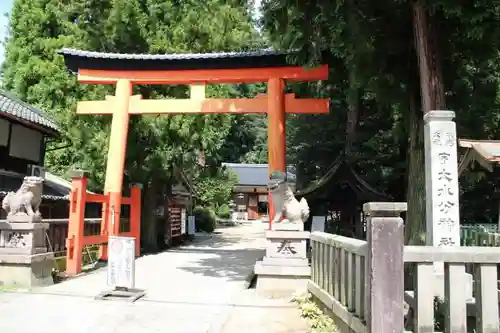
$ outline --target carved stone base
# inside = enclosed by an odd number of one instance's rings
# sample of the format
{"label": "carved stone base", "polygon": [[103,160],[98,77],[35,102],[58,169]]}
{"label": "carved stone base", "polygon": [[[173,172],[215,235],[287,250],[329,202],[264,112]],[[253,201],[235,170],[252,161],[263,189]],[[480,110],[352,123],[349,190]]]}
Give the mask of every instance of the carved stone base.
{"label": "carved stone base", "polygon": [[266,233],[267,242],[266,255],[263,260],[256,263],[254,270],[257,277],[257,283],[256,287],[259,294],[270,297],[290,297],[296,293],[307,292],[307,282],[310,278],[311,272],[306,254],[306,241],[310,236],[310,232],[298,231],[279,231],[273,230]]}
{"label": "carved stone base", "polygon": [[17,285],[29,288],[36,286],[47,285],[53,284],[52,269],[54,266],[54,256],[53,252],[47,252],[46,240],[46,236],[45,232],[48,227],[47,223],[31,223],[37,220],[26,216],[20,216],[24,218],[14,219],[16,222],[0,222],[0,283],[4,285]]}
{"label": "carved stone base", "polygon": [[49,225],[45,223],[4,222],[0,222],[0,254],[38,254],[47,252],[46,239],[45,232]]}
{"label": "carved stone base", "polygon": [[0,254],[0,284],[8,286],[16,285],[28,288],[53,284],[52,269],[54,266],[54,256],[53,251],[49,253],[46,253],[33,255],[19,254]]}

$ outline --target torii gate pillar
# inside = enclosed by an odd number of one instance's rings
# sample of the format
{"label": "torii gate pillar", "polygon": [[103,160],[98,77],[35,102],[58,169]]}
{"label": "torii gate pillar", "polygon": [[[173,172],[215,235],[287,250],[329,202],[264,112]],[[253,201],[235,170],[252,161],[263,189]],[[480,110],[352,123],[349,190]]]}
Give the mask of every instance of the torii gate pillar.
{"label": "torii gate pillar", "polygon": [[[268,169],[269,175],[273,172],[278,171],[286,173],[286,129],[284,87],[284,80],[280,78],[271,78],[268,82],[267,94],[268,96]],[[269,192],[268,196],[269,218],[269,228],[271,229],[273,219],[275,215],[275,211],[272,202],[271,194]]]}
{"label": "torii gate pillar", "polygon": [[111,235],[118,235],[119,233],[122,192],[123,172],[119,172],[124,169],[129,123],[129,106],[133,85],[129,80],[123,79],[119,79],[116,84],[115,96],[113,99],[113,113],[111,127],[111,135],[109,144],[104,193],[109,195],[109,207],[103,207],[104,215],[107,223],[102,223],[109,228],[108,233]]}

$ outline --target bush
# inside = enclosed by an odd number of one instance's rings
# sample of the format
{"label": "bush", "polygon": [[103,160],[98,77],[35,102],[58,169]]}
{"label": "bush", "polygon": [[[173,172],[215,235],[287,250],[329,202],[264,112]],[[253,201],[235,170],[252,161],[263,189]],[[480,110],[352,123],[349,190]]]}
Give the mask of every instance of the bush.
{"label": "bush", "polygon": [[226,204],[224,204],[220,206],[217,212],[217,216],[221,218],[226,219],[230,218],[230,209],[228,205]]}
{"label": "bush", "polygon": [[211,208],[207,208],[199,206],[195,207],[194,211],[196,231],[209,232],[209,233],[214,231],[216,224],[216,217],[214,212]]}

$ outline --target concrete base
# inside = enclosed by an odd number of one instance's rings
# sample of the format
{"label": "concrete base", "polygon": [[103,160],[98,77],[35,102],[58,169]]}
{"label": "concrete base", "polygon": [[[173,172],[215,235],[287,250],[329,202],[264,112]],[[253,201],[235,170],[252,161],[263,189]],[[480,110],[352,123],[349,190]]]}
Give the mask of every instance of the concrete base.
{"label": "concrete base", "polygon": [[101,293],[94,298],[97,300],[121,300],[129,302],[134,302],[145,295],[145,291],[140,289],[135,289],[122,288],[118,289],[105,291]]}
{"label": "concrete base", "polygon": [[27,255],[5,254],[0,255],[0,284],[8,286],[16,285],[28,288],[39,286],[53,285],[52,271],[54,264],[54,254],[52,253],[47,253],[32,255]]}
{"label": "concrete base", "polygon": [[[299,269],[294,272],[288,272],[289,273],[296,273],[299,275],[284,275],[272,274],[274,269],[268,269],[267,266],[263,266],[261,262],[257,262],[255,269],[258,276],[256,285],[257,293],[265,297],[278,298],[289,298],[296,294],[301,294],[307,292],[307,286],[310,276],[310,268],[308,273],[303,269]],[[303,273],[302,276],[298,274]],[[279,273],[278,271],[273,273]],[[288,273],[286,272],[280,272],[283,273]]]}
{"label": "concrete base", "polygon": [[264,257],[262,263],[265,266],[279,266],[306,267],[310,264],[309,263],[308,259],[304,258],[288,258],[290,259],[274,258]]}

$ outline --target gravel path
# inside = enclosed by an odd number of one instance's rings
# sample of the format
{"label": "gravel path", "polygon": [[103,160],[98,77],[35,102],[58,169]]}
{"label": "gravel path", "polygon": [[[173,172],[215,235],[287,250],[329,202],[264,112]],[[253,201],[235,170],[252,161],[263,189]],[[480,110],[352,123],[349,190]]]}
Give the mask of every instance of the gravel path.
{"label": "gravel path", "polygon": [[106,270],[101,269],[87,275],[66,281],[59,284],[23,293],[6,292],[0,293],[0,332],[5,333],[89,333],[134,333],[138,332],[203,333],[307,333],[308,329],[293,306],[286,301],[265,299],[256,295],[255,290],[247,290],[248,278],[253,271],[253,265],[264,255],[265,240],[263,226],[255,224],[248,226],[238,226],[218,229],[216,235],[199,237],[195,243],[153,255],[144,256],[136,260],[136,288],[146,289],[146,296],[132,304],[121,301],[98,301],[93,298],[106,288]]}

